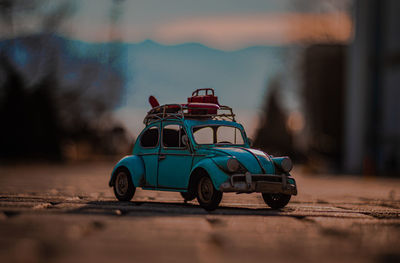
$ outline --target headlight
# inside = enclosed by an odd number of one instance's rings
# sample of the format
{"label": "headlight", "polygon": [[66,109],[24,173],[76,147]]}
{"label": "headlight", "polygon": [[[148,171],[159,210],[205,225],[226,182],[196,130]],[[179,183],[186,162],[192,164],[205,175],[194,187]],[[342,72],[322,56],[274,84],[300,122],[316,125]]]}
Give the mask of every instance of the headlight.
{"label": "headlight", "polygon": [[229,160],[228,158],[227,165],[227,169],[231,172],[237,172],[235,171],[239,170],[240,166],[239,162],[235,159],[234,158],[230,158]]}
{"label": "headlight", "polygon": [[281,167],[284,172],[290,172],[292,170],[293,166],[293,164],[290,158],[286,157],[281,161]]}
{"label": "headlight", "polygon": [[271,158],[272,160],[275,164],[278,169],[286,173],[290,172],[292,170],[293,166],[293,164],[290,158],[286,156],[284,157],[275,157]]}

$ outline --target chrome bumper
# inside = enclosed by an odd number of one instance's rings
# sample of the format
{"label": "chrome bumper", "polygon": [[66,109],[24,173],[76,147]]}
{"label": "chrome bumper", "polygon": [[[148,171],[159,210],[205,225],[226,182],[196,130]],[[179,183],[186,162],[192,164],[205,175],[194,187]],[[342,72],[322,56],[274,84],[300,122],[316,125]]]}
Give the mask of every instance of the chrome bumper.
{"label": "chrome bumper", "polygon": [[232,192],[249,193],[253,192],[272,193],[282,193],[292,195],[297,195],[297,187],[294,178],[289,175],[285,174],[280,175],[272,174],[252,174],[248,172],[244,174],[233,174],[228,181],[221,184],[219,190],[223,192]]}

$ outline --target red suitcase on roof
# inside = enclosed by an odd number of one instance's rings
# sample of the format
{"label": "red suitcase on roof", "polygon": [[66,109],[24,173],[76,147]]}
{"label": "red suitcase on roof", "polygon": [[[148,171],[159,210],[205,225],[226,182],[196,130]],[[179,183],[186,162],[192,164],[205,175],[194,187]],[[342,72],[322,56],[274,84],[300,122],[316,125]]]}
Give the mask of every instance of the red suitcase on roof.
{"label": "red suitcase on roof", "polygon": [[[189,114],[201,114],[199,115],[208,114],[216,114],[218,109],[219,109],[218,97],[214,95],[214,90],[210,88],[206,88],[204,89],[198,89],[193,92],[191,97],[188,98],[188,106]],[[202,96],[201,93],[205,93]]]}
{"label": "red suitcase on roof", "polygon": [[[207,88],[203,89],[198,89],[193,92],[191,97],[188,98],[188,104],[191,103],[210,103],[219,105],[218,101],[218,97],[214,95],[214,90],[210,88]],[[204,92],[204,95],[200,95],[201,92]]]}

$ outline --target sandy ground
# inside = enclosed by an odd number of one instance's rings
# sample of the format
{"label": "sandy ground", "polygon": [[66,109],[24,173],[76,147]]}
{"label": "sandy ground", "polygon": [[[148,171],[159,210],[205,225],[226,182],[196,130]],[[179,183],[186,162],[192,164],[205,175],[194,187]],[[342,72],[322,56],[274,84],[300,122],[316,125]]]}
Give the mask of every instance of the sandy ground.
{"label": "sandy ground", "polygon": [[114,163],[90,163],[68,165],[50,165],[0,166],[0,262],[222,262],[400,262],[400,180],[375,178],[307,175],[298,170],[293,173],[299,185],[299,195],[294,197],[286,208],[276,211],[267,208],[259,194],[225,194],[220,209],[207,214],[195,201],[185,204],[178,193],[147,191],[138,189],[132,203],[117,202],[108,186],[109,175]]}

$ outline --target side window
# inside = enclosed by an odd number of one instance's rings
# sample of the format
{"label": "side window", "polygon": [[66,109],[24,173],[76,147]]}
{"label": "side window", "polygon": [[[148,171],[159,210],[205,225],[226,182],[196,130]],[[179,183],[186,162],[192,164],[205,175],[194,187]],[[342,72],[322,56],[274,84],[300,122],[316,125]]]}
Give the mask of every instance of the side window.
{"label": "side window", "polygon": [[187,135],[181,125],[173,124],[169,124],[171,125],[165,125],[163,129],[163,146],[165,147],[184,148],[186,147],[184,138],[183,140],[182,138]]}
{"label": "side window", "polygon": [[146,130],[142,135],[140,141],[141,146],[143,147],[152,148],[150,147],[155,147],[158,145],[159,135],[159,131],[158,127],[154,126]]}

